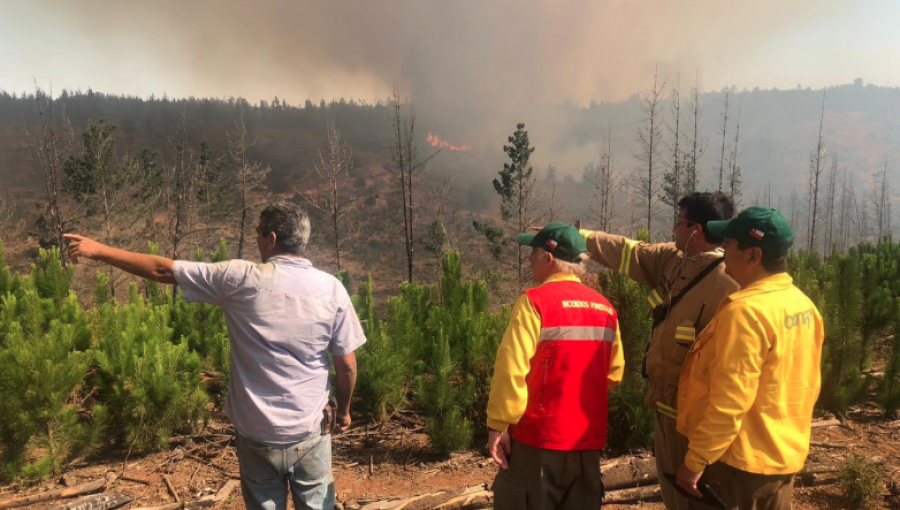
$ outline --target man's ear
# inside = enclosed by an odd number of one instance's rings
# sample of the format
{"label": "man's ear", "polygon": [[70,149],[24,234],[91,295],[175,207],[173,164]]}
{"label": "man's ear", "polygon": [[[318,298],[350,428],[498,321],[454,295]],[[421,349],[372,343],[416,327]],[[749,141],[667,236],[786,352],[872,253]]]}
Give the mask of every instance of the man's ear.
{"label": "man's ear", "polygon": [[754,263],[761,262],[762,256],[762,249],[758,247],[752,247],[750,251],[750,255],[749,262]]}

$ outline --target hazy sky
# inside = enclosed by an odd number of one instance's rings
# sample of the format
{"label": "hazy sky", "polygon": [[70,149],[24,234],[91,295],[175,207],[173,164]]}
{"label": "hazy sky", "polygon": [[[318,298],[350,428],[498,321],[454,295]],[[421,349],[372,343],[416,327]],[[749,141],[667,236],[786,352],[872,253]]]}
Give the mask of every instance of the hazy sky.
{"label": "hazy sky", "polygon": [[295,104],[309,98],[349,97],[371,99],[387,96],[394,80],[416,99],[478,105],[488,101],[585,104],[592,100],[618,100],[650,85],[655,64],[671,80],[680,69],[686,84],[699,68],[705,89],[719,88],[727,82],[740,87],[791,88],[799,84],[814,87],[848,82],[857,77],[882,85],[900,85],[900,3],[895,0],[547,0],[396,1],[392,0],[239,2],[234,0],[156,0],[149,2],[85,0],[38,1],[0,0],[0,89],[18,92],[40,87],[86,89],[142,96],[243,96],[253,100],[282,97]]}

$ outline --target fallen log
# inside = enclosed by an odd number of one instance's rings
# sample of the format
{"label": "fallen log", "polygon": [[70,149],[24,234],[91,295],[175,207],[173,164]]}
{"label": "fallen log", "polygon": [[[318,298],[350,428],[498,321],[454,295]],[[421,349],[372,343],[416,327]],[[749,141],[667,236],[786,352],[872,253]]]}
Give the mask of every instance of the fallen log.
{"label": "fallen log", "polygon": [[198,500],[185,505],[186,508],[196,508],[213,507],[219,505],[229,498],[232,493],[241,483],[237,480],[228,480],[223,486],[215,495],[205,496]]}
{"label": "fallen log", "polygon": [[141,507],[132,510],[179,510],[184,507],[183,503],[171,503],[163,505],[151,507]]}
{"label": "fallen log", "polygon": [[206,440],[210,443],[219,443],[231,441],[236,436],[228,434],[211,434],[185,435],[169,437],[168,441],[170,445],[181,444],[189,441]]}
{"label": "fallen log", "polygon": [[132,509],[135,510],[169,510],[192,509],[215,507],[221,505],[232,493],[239,486],[239,482],[235,480],[229,480],[223,486],[215,495],[207,496],[191,502],[177,502],[151,507],[143,507]]}
{"label": "fallen log", "polygon": [[151,485],[156,483],[159,481],[159,477],[155,475],[144,472],[136,471],[132,471],[124,473],[118,477],[120,479],[130,481],[147,485]]}
{"label": "fallen log", "polygon": [[633,488],[650,486],[659,484],[658,476],[654,473],[654,474],[641,478],[635,478],[622,480],[618,480],[613,483],[603,485],[607,491],[614,491]]}
{"label": "fallen log", "polygon": [[627,503],[632,503],[640,501],[644,501],[661,496],[661,489],[658,484],[653,486],[619,490],[607,492],[603,499],[603,504],[611,504],[616,503],[620,504]]}
{"label": "fallen log", "polygon": [[[815,475],[838,473],[841,469],[843,464],[837,463],[822,463],[820,464],[807,464],[798,474],[798,482],[805,486],[820,485],[824,485],[837,482],[837,477],[820,478]],[[644,500],[661,494],[661,490],[657,482],[655,485],[635,488],[612,490],[608,488],[604,499],[604,503],[631,503]],[[874,457],[870,460],[880,463],[885,461],[884,457]]]}
{"label": "fallen log", "polygon": [[174,499],[176,503],[181,503],[181,499],[171,482],[167,475],[163,474],[162,477],[168,490]]}
{"label": "fallen log", "polygon": [[431,493],[403,496],[387,500],[375,501],[369,501],[360,507],[359,501],[349,502],[344,508],[357,508],[361,510],[472,510],[490,507],[493,502],[493,493],[487,488],[486,484],[476,486],[452,489]]}
{"label": "fallen log", "polygon": [[822,420],[817,420],[812,422],[811,427],[814,428],[833,426],[837,426],[841,425],[840,420],[832,418],[834,419]]}
{"label": "fallen log", "polygon": [[58,499],[70,498],[84,495],[104,488],[106,484],[106,478],[73,487],[48,491],[46,492],[27,496],[0,501],[0,509],[16,508],[17,507]]}
{"label": "fallen log", "polygon": [[836,449],[841,448],[848,448],[849,446],[848,444],[834,443],[821,442],[815,441],[811,441],[810,444],[811,447],[834,448]]}
{"label": "fallen log", "polygon": [[59,506],[53,508],[50,510],[108,510],[120,507],[132,501],[133,498],[124,494],[116,493],[111,494],[101,494],[87,497]]}

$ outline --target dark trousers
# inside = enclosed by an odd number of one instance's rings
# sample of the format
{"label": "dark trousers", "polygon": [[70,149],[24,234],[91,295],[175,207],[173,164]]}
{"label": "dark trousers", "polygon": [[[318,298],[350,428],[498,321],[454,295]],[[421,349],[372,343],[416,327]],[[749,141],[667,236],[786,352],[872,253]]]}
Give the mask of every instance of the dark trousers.
{"label": "dark trousers", "polygon": [[[718,494],[726,504],[729,509],[750,510],[790,510],[792,503],[794,474],[784,475],[764,475],[746,472],[720,462],[716,462],[708,467],[702,477]],[[711,510],[714,508],[691,500],[691,508],[697,510]]]}
{"label": "dark trousers", "polygon": [[599,450],[570,451],[558,451],[532,447],[512,440],[508,470],[500,469],[492,487],[494,494],[494,510],[564,510],[599,509],[603,495],[603,487],[601,479]]}

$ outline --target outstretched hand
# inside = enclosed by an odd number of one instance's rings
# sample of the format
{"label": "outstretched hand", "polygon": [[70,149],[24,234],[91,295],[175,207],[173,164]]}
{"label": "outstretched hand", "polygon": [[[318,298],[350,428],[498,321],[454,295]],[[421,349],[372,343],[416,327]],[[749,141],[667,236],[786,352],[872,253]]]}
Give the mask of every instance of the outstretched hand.
{"label": "outstretched hand", "polygon": [[94,259],[99,257],[105,245],[88,238],[74,234],[64,234],[63,238],[69,241],[67,250],[67,254],[72,261],[77,264],[79,258]]}

